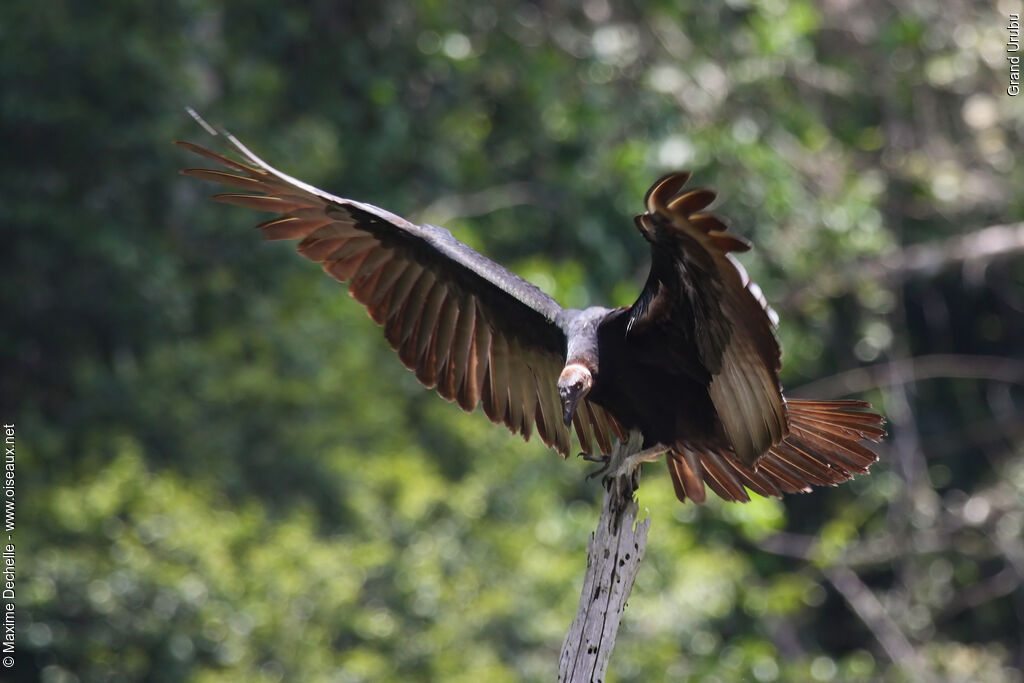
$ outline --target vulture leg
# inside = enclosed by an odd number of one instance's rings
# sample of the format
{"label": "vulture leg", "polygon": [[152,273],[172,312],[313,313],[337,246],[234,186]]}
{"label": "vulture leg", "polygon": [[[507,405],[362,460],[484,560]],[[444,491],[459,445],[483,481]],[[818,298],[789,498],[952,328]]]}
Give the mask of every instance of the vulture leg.
{"label": "vulture leg", "polygon": [[660,444],[638,451],[639,443],[633,445],[632,434],[629,442],[618,441],[613,448],[611,453],[598,455],[583,453],[579,453],[580,457],[589,462],[600,463],[601,467],[587,476],[587,480],[604,474],[602,481],[607,483],[611,480],[621,477],[632,478],[643,463],[657,461],[663,454],[669,450],[668,446]]}
{"label": "vulture leg", "polygon": [[608,455],[598,456],[581,453],[581,457],[593,462],[600,462],[604,463],[601,469],[588,476],[588,479],[605,472],[602,482],[608,492],[606,499],[612,516],[610,521],[611,528],[618,529],[625,511],[635,505],[633,496],[639,484],[642,463],[655,461],[663,454],[669,451],[669,447],[661,444],[646,449],[642,449],[643,437],[639,431],[632,430],[626,441],[617,441]]}

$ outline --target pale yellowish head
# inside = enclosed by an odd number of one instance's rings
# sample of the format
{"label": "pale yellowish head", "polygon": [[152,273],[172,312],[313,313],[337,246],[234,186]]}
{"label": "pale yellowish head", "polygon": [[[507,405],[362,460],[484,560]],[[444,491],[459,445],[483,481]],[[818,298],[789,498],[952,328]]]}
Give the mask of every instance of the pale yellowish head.
{"label": "pale yellowish head", "polygon": [[567,427],[571,423],[577,406],[586,396],[590,391],[593,385],[593,375],[587,367],[579,363],[571,363],[565,366],[559,377],[557,385],[563,409],[563,420]]}

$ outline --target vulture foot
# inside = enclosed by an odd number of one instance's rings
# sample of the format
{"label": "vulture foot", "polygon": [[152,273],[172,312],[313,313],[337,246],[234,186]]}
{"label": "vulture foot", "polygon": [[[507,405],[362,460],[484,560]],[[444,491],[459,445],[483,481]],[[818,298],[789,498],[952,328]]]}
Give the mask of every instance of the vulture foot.
{"label": "vulture foot", "polygon": [[610,454],[599,454],[597,455],[583,452],[579,453],[579,457],[588,462],[601,464],[601,467],[587,475],[586,478],[588,480],[592,479],[604,473],[609,469],[611,458]]}
{"label": "vulture foot", "polygon": [[588,480],[604,474],[602,481],[607,487],[611,480],[627,477],[632,481],[643,463],[657,461],[669,448],[661,444],[642,450],[636,450],[640,444],[632,436],[628,442],[617,442],[611,454],[598,454],[580,453],[579,457],[589,462],[601,464],[601,467],[587,476]]}
{"label": "vulture foot", "polygon": [[601,467],[586,478],[590,479],[603,474],[602,482],[608,492],[609,502],[609,509],[612,513],[612,517],[609,521],[613,529],[617,529],[626,510],[636,505],[633,494],[638,487],[642,463],[655,461],[670,449],[661,444],[645,449],[641,449],[643,441],[641,433],[633,431],[626,442],[618,441],[609,454],[596,455],[581,453],[580,457],[590,462],[602,463]]}
{"label": "vulture foot", "polygon": [[656,462],[669,448],[661,444],[639,451],[627,454],[617,454],[614,450],[605,468],[608,472],[602,480],[607,487],[613,479],[628,478],[634,483],[634,490],[638,482],[639,474],[641,465],[646,462]]}

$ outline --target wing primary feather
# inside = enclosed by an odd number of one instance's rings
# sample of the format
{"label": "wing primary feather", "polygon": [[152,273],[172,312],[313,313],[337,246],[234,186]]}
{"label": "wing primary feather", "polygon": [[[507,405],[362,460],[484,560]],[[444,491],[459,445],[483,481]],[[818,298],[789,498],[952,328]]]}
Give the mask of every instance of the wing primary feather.
{"label": "wing primary feather", "polygon": [[316,230],[334,222],[329,219],[305,219],[290,215],[269,220],[254,226],[262,232],[262,238],[267,241],[274,241],[300,239],[304,238]]}
{"label": "wing primary feather", "polygon": [[541,366],[536,376],[537,380],[536,384],[537,402],[536,417],[537,429],[544,443],[552,447],[557,447],[556,428],[557,416],[552,407],[552,387],[542,380],[546,377],[555,376],[553,370],[551,361],[545,359],[540,359]]}
{"label": "wing primary feather", "polygon": [[294,210],[307,207],[308,203],[301,203],[293,200],[270,196],[222,193],[211,196],[216,201],[261,211],[284,214]]}
{"label": "wing primary feather", "polygon": [[792,453],[783,443],[772,449],[765,458],[774,470],[782,471],[794,480],[817,486],[830,485],[830,480],[820,475],[814,467],[807,465],[799,454]]}
{"label": "wing primary feather", "polygon": [[383,324],[384,320],[379,314],[379,310],[372,305],[373,296],[378,292],[378,288],[383,278],[395,264],[391,254],[382,248],[379,252],[387,257],[382,259],[372,271],[363,266],[352,280],[349,288],[350,294],[366,307],[367,312],[378,325]]}
{"label": "wing primary feather", "polygon": [[723,221],[713,214],[701,213],[697,213],[688,217],[689,223],[694,227],[700,230],[706,234],[712,232],[726,232],[728,228]]}
{"label": "wing primary feather", "polygon": [[494,422],[503,422],[508,426],[510,422],[508,415],[508,370],[507,343],[502,335],[493,335],[491,341],[488,378],[489,400],[493,414],[488,414]]}
{"label": "wing primary feather", "polygon": [[713,191],[706,189],[695,189],[678,196],[667,203],[667,210],[679,213],[686,217],[703,209],[714,201],[716,195]]}
{"label": "wing primary feather", "polygon": [[847,472],[839,472],[793,443],[785,441],[774,448],[775,455],[784,460],[791,466],[801,471],[805,480],[814,485],[832,485],[849,477]]}
{"label": "wing primary feather", "polygon": [[448,293],[448,288],[443,282],[436,281],[427,296],[416,324],[416,331],[415,335],[418,339],[416,350],[416,357],[422,363],[432,338],[436,335],[441,310]]}
{"label": "wing primary feather", "polygon": [[706,471],[704,482],[706,486],[722,499],[726,501],[737,502],[746,502],[750,499],[745,500],[736,497],[722,486],[716,478],[711,473]]}
{"label": "wing primary feather", "polygon": [[523,399],[521,395],[523,384],[523,366],[521,349],[506,340],[508,352],[507,361],[507,379],[508,401],[506,405],[506,424],[515,432],[524,433],[524,422]]}
{"label": "wing primary feather", "polygon": [[234,160],[203,147],[190,142],[182,141],[176,141],[175,144],[224,166],[238,170],[257,178],[260,177],[263,172],[257,169]]}
{"label": "wing primary feather", "polygon": [[323,267],[330,275],[340,282],[344,283],[350,281],[352,277],[365,261],[370,253],[368,249],[342,259],[332,259],[324,262]]}
{"label": "wing primary feather", "polygon": [[773,448],[759,464],[759,470],[771,477],[787,491],[792,493],[801,492],[807,492],[811,490],[810,485],[804,480],[799,472],[777,457]]}
{"label": "wing primary feather", "polygon": [[[702,477],[692,469],[690,463],[685,455],[688,451],[687,447],[678,445],[668,454],[667,461],[677,498],[682,502],[689,498],[698,504],[706,499],[706,494]],[[682,449],[682,454],[678,449]]]}
{"label": "wing primary feather", "polygon": [[827,454],[830,459],[838,460],[840,464],[853,471],[860,473],[866,473],[868,469],[877,459],[876,454],[865,447],[851,440],[843,438],[834,438],[825,433],[808,430],[799,425],[794,424],[790,439],[798,439],[809,446]]}
{"label": "wing primary feather", "polygon": [[687,172],[680,172],[670,174],[664,177],[657,182],[650,188],[645,196],[645,204],[648,210],[652,214],[664,209],[668,202],[674,197],[690,178],[691,174]]}
{"label": "wing primary feather", "polygon": [[402,305],[398,316],[402,319],[401,338],[403,343],[409,338],[419,321],[423,311],[423,307],[429,294],[433,291],[436,281],[435,276],[429,270],[425,270],[409,293]]}
{"label": "wing primary feather", "polygon": [[331,238],[342,238],[346,239],[355,238],[372,238],[372,236],[357,228],[352,224],[333,220],[323,226],[309,233],[307,237],[299,243],[297,251],[304,254],[304,250],[321,240],[325,240]]}
{"label": "wing primary feather", "polygon": [[593,443],[591,439],[590,431],[587,429],[587,425],[581,411],[577,410],[574,414],[572,421],[582,450],[586,453],[593,454]]}
{"label": "wing primary feather", "polygon": [[459,315],[459,307],[457,299],[448,291],[441,310],[438,316],[438,323],[427,356],[427,360],[432,366],[434,372],[439,393],[448,401],[454,400],[456,391],[451,371],[449,371],[452,346]]}
{"label": "wing primary feather", "polygon": [[708,475],[713,477],[723,489],[729,493],[729,498],[737,501],[748,501],[749,497],[743,485],[729,465],[724,461],[726,457],[711,449],[704,452],[706,480]]}
{"label": "wing primary feather", "polygon": [[806,441],[796,435],[791,435],[795,438],[788,438],[780,444],[780,448],[788,449],[789,453],[797,455],[804,462],[817,469],[828,483],[835,484],[847,479],[851,476],[851,472],[843,462],[831,462]]}
{"label": "wing primary feather", "polygon": [[805,413],[801,417],[801,423],[815,428],[821,431],[832,434],[838,437],[843,437],[856,440],[863,439],[876,440],[884,436],[884,431],[876,425],[866,424],[823,416],[819,417],[815,414]]}
{"label": "wing primary feather", "polygon": [[[396,259],[385,268],[369,296],[369,307],[381,311],[381,316],[386,319],[389,309],[390,296],[402,277],[411,266],[409,262]],[[378,319],[375,314],[374,319]]]}
{"label": "wing primary feather", "polygon": [[747,487],[765,497],[778,497],[779,493],[774,484],[761,475],[742,463],[726,459],[728,463],[738,475]]}
{"label": "wing primary feather", "polygon": [[674,452],[670,452],[666,458],[666,462],[675,494],[677,498],[680,502],[686,502],[687,496],[683,483],[684,475],[680,469],[680,459]]}
{"label": "wing primary feather", "polygon": [[388,313],[387,317],[389,321],[400,319],[400,312],[411,292],[425,272],[423,268],[417,264],[411,264],[392,289],[387,300],[388,309]]}
{"label": "wing primary feather", "polygon": [[475,409],[477,400],[465,390],[466,376],[473,377],[476,358],[474,346],[475,331],[475,300],[471,298],[460,306],[457,326],[452,348],[452,355],[449,365],[455,394],[460,407],[465,411],[469,412]]}
{"label": "wing primary feather", "polygon": [[251,192],[266,192],[268,188],[262,180],[254,178],[248,175],[242,176],[217,170],[205,169],[196,169],[194,168],[181,171],[183,175],[191,176],[204,180],[218,183]]}
{"label": "wing primary feather", "polygon": [[396,260],[384,266],[380,276],[377,281],[367,293],[368,299],[365,303],[372,318],[378,325],[385,325],[389,317],[390,311],[390,300],[393,289],[410,266],[407,262]]}
{"label": "wing primary feather", "polygon": [[380,245],[376,238],[369,236],[356,236],[349,239],[334,250],[328,253],[322,260],[331,260],[340,261],[345,260],[354,255],[362,253]]}
{"label": "wing primary feather", "polygon": [[357,282],[364,282],[369,276],[381,273],[381,266],[385,263],[393,259],[394,255],[393,251],[377,245],[376,247],[367,251],[366,257],[361,263],[358,269],[352,274],[351,279],[353,285]]}
{"label": "wing primary feather", "polygon": [[521,422],[523,429],[522,433],[524,438],[528,441],[533,432],[537,401],[536,382],[533,371],[524,358],[520,363],[520,396],[522,417]]}
{"label": "wing primary feather", "polygon": [[319,238],[311,236],[303,240],[300,244],[297,250],[301,255],[314,262],[321,263],[352,239],[351,237],[339,237]]}
{"label": "wing primary feather", "polygon": [[687,478],[683,481],[685,489],[690,499],[699,504],[706,500],[706,492],[704,484],[705,475],[700,456],[698,453],[688,448],[683,451],[682,455],[685,460]]}
{"label": "wing primary feather", "polygon": [[545,445],[552,447],[554,443],[550,437],[549,427],[547,422],[547,418],[544,411],[544,406],[539,386],[537,388],[537,393],[535,397],[535,410],[534,419],[538,434]]}
{"label": "wing primary feather", "polygon": [[405,313],[409,298],[416,294],[418,284],[430,275],[421,268],[410,268],[393,290],[390,296],[387,319],[385,326],[385,335],[396,349],[404,342]]}
{"label": "wing primary feather", "polygon": [[601,418],[602,411],[598,409],[588,400],[584,402],[591,428],[593,432],[594,438],[602,454],[610,454],[612,450],[613,445],[610,440],[606,424]]}
{"label": "wing primary feather", "polygon": [[746,240],[734,234],[715,231],[707,233],[715,247],[724,253],[727,252],[745,252],[751,250],[751,244]]}
{"label": "wing primary feather", "polygon": [[469,356],[470,364],[467,368],[464,386],[474,406],[482,398],[484,383],[489,375],[492,337],[488,324],[481,317],[478,307],[475,312],[473,347]]}

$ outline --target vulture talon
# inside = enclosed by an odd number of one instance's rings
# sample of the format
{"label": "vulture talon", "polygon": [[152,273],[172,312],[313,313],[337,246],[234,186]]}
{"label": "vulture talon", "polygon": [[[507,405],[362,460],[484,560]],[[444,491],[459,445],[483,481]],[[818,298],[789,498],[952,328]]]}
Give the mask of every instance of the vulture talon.
{"label": "vulture talon", "polygon": [[583,452],[579,453],[579,457],[588,462],[600,464],[602,466],[592,472],[584,478],[588,481],[595,478],[604,473],[608,470],[611,460],[610,456],[606,454],[601,454],[597,455]]}
{"label": "vulture talon", "polygon": [[601,466],[586,476],[586,480],[591,480],[607,472],[609,468],[611,459],[606,455],[601,457],[591,456],[583,459],[593,462],[603,463]]}

